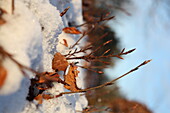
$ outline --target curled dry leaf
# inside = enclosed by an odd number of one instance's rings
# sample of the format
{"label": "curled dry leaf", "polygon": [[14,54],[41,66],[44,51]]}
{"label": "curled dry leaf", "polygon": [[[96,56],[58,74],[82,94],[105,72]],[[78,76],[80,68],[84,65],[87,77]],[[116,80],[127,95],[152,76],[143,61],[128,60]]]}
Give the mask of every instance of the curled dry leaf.
{"label": "curled dry leaf", "polygon": [[1,65],[0,66],[0,89],[2,87],[5,81],[7,76],[7,72],[5,68]]}
{"label": "curled dry leaf", "polygon": [[62,30],[66,33],[73,34],[82,34],[82,32],[81,32],[75,27],[66,27]]}
{"label": "curled dry leaf", "polygon": [[66,59],[61,53],[57,52],[54,56],[53,60],[52,61],[52,69],[58,71],[65,71],[68,65],[68,61]]}
{"label": "curled dry leaf", "polygon": [[76,78],[78,75],[79,71],[77,70],[77,66],[73,65],[75,64],[70,64],[69,70],[67,74],[68,75],[64,75],[64,81],[68,84],[70,85],[64,85],[65,88],[72,91],[79,91],[80,90],[77,86],[76,82]]}

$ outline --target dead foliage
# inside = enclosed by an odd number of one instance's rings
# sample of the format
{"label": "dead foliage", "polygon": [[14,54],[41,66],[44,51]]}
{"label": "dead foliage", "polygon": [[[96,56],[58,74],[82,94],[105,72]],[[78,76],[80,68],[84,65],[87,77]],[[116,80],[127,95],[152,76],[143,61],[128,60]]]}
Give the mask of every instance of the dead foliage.
{"label": "dead foliage", "polygon": [[44,72],[42,73],[41,73],[35,76],[35,78],[31,79],[31,84],[29,88],[29,92],[27,98],[27,100],[32,101],[37,97],[37,101],[38,100],[40,99],[38,98],[45,99],[47,98],[42,98],[44,94],[43,92],[48,89],[52,88],[54,85],[53,83],[55,82],[60,83],[64,85],[69,85],[61,79],[60,80],[60,75],[58,73],[54,72]]}
{"label": "dead foliage", "polygon": [[82,34],[81,30],[80,32],[76,27],[66,27],[62,30],[66,33],[73,34]]}
{"label": "dead foliage", "polygon": [[79,71],[77,69],[78,67],[72,63],[71,63],[67,74],[65,75],[64,76],[64,81],[68,84],[70,85],[65,85],[64,87],[69,90],[74,91],[79,91],[80,90],[77,86],[76,81],[76,77],[78,77],[78,75]]}
{"label": "dead foliage", "polygon": [[61,17],[65,15],[69,9],[71,7],[66,7],[68,8],[64,9],[64,11],[60,13],[60,15]]}
{"label": "dead foliage", "polygon": [[57,52],[54,56],[53,60],[52,61],[52,69],[56,71],[65,71],[68,65],[69,65],[67,59],[66,61],[65,55],[64,57],[61,53]]}

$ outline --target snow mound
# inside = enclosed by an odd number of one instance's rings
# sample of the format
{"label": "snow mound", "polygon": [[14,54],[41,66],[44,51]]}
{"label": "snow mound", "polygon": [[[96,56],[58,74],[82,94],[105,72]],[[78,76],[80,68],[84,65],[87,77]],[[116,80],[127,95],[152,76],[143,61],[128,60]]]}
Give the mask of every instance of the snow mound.
{"label": "snow mound", "polygon": [[[14,14],[6,14],[2,17],[8,22],[1,26],[0,27],[0,32],[1,36],[0,41],[0,45],[7,51],[12,54],[14,58],[20,63],[25,66],[30,67],[37,71],[52,71],[52,62],[53,56],[56,52],[67,53],[68,49],[63,46],[60,42],[64,39],[68,40],[69,44],[74,44],[77,36],[73,35],[69,35],[62,33],[62,29],[70,24],[69,23],[79,24],[83,23],[82,18],[81,0],[77,2],[74,0],[70,1],[70,0],[15,0],[15,7]],[[3,66],[7,69],[8,75],[4,85],[0,90],[0,112],[15,113],[52,113],[75,113],[77,110],[82,111],[87,105],[87,101],[84,95],[76,94],[63,95],[61,97],[48,100],[43,100],[43,104],[37,107],[36,101],[30,102],[26,100],[26,96],[27,98],[30,83],[29,79],[33,77],[32,73],[26,73],[30,76],[25,78],[18,68],[16,64],[9,59],[5,59],[3,62]],[[59,92],[69,91],[64,88],[62,84],[56,83],[53,88],[52,88],[47,91],[56,96]],[[83,74],[82,71],[77,79],[77,83],[80,88],[84,87],[83,86]],[[64,10],[68,6],[73,6],[66,16],[60,17],[60,12]]]}

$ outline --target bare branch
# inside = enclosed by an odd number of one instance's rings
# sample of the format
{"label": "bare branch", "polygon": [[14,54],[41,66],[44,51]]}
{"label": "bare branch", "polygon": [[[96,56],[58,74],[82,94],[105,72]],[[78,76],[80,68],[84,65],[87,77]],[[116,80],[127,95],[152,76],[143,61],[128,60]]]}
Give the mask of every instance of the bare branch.
{"label": "bare branch", "polygon": [[[101,16],[99,19],[94,20],[94,22],[86,22],[80,25],[75,26],[75,27],[79,27],[83,26],[87,24],[93,24],[91,25],[97,24],[101,22],[110,20],[114,18],[116,16],[112,16],[107,18]],[[106,14],[106,16],[107,16],[107,15]]]}
{"label": "bare branch", "polygon": [[88,70],[96,73],[100,74],[104,73],[101,71],[97,71],[90,68],[84,66],[76,65],[77,66]]}
{"label": "bare branch", "polygon": [[25,74],[24,69],[34,73],[37,74],[39,73],[34,70],[28,67],[21,64],[16,60],[12,57],[14,56],[12,55],[5,50],[4,51],[3,47],[0,46],[0,54],[2,59],[6,58],[6,57],[13,61],[19,68],[24,75],[26,75],[26,72]]}
{"label": "bare branch", "polygon": [[78,44],[83,37],[84,39],[84,36],[91,32],[94,28],[93,26],[92,28],[85,32],[83,34],[76,42],[76,43],[71,46],[70,49],[74,48],[77,44],[78,46]]}
{"label": "bare branch", "polygon": [[112,80],[112,81],[104,83],[104,84],[94,87],[90,88],[82,89],[78,91],[72,92],[63,92],[58,95],[55,96],[58,97],[59,97],[66,94],[82,93],[85,92],[92,90],[98,89],[106,86],[114,84],[114,82],[118,80],[131,73],[137,70],[142,66],[150,62],[152,60],[147,60],[137,66],[126,73],[117,78]]}

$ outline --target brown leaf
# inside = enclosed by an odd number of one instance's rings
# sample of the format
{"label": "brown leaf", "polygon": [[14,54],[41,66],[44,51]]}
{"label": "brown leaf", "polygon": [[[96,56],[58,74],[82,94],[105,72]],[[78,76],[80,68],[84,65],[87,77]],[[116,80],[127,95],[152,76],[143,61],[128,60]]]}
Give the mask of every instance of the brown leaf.
{"label": "brown leaf", "polygon": [[63,39],[64,43],[65,46],[68,47],[68,44],[66,39]]}
{"label": "brown leaf", "polygon": [[80,32],[77,28],[73,27],[66,27],[62,30],[66,33],[73,34],[82,34],[82,32]]}
{"label": "brown leaf", "polygon": [[67,14],[67,10],[68,11],[70,7],[66,7],[68,8],[64,9],[64,11],[60,13],[61,18],[66,12]]}
{"label": "brown leaf", "polygon": [[42,94],[39,94],[39,95],[34,98],[34,99],[38,101],[38,104],[42,104],[43,100]]}
{"label": "brown leaf", "polygon": [[7,76],[7,72],[5,68],[1,65],[0,66],[0,89],[2,87],[5,81]]}
{"label": "brown leaf", "polygon": [[61,53],[57,52],[54,56],[53,60],[52,61],[52,69],[58,71],[65,71],[68,65],[68,63],[66,59]]}
{"label": "brown leaf", "polygon": [[36,87],[40,90],[45,90],[51,88],[51,86],[52,82],[56,82],[66,85],[70,85],[68,84],[61,79],[59,74],[55,72],[44,72],[40,74],[37,82],[35,83],[45,83],[43,84],[47,87],[42,87],[40,86]]}
{"label": "brown leaf", "polygon": [[80,90],[77,86],[76,82],[76,78],[74,77],[77,77],[79,72],[77,69],[77,66],[73,65],[75,64],[70,64],[70,67],[68,72],[67,75],[64,76],[64,81],[68,84],[70,85],[64,85],[65,88],[72,91],[76,91]]}
{"label": "brown leaf", "polygon": [[38,83],[44,83],[48,81],[57,81],[60,75],[55,72],[44,72],[40,75],[42,76],[39,76],[39,80]]}

